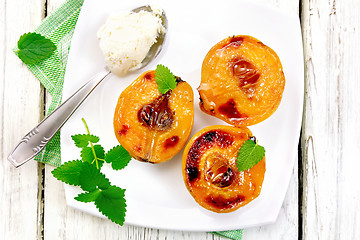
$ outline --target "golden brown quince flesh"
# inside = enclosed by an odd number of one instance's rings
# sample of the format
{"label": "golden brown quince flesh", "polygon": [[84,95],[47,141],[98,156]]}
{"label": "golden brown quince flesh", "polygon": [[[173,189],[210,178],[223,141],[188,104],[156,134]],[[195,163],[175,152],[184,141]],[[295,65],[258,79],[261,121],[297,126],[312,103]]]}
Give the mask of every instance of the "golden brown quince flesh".
{"label": "golden brown quince flesh", "polygon": [[139,76],[134,82],[121,93],[115,110],[114,119],[114,129],[116,137],[120,144],[129,152],[132,157],[141,161],[156,163],[163,162],[169,160],[183,148],[189,137],[192,129],[194,119],[193,92],[191,86],[187,83],[179,78],[177,78],[177,85],[175,89],[171,90],[164,94],[159,93],[155,79],[155,71],[148,71]]}
{"label": "golden brown quince flesh", "polygon": [[220,213],[225,213],[234,211],[250,202],[260,195],[265,172],[265,156],[260,162],[250,169],[239,173],[236,163],[237,156],[240,146],[253,135],[247,127],[240,128],[238,127],[217,125],[204,128],[193,136],[187,145],[183,154],[182,169],[185,185],[198,204],[209,210]]}
{"label": "golden brown quince flesh", "polygon": [[258,40],[250,36],[239,35],[227,38],[221,41],[211,48],[203,61],[201,73],[201,82],[198,89],[200,96],[200,107],[202,111],[219,118],[232,125],[239,126],[244,126],[253,125],[264,120],[273,114],[280,103],[284,89],[285,81],[282,65],[276,53],[270,48]]}

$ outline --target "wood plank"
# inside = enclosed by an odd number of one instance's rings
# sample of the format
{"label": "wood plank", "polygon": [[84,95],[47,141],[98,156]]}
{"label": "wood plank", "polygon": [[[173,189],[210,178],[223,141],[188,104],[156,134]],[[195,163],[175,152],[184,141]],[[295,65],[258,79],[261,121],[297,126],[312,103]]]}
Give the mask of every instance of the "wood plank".
{"label": "wood plank", "polygon": [[41,203],[38,200],[41,193],[39,190],[39,173],[38,163],[32,162],[16,170],[7,160],[7,156],[13,148],[20,140],[39,120],[41,107],[42,91],[39,82],[21,62],[15,55],[12,50],[21,34],[27,31],[31,31],[40,21],[42,17],[42,1],[32,1],[22,0],[14,1],[6,0],[0,2],[0,80],[1,84],[0,97],[0,110],[1,114],[0,123],[0,136],[1,140],[0,151],[2,160],[0,166],[0,180],[2,183],[0,186],[0,239],[37,239],[41,237],[41,212],[39,211]]}
{"label": "wood plank", "polygon": [[303,1],[302,14],[303,39],[306,43],[305,48],[306,78],[306,101],[303,126],[304,175],[303,194],[303,239],[360,239],[360,229],[358,225],[360,208],[360,178],[358,171],[360,165],[357,157],[360,153],[360,146],[358,121],[360,114],[357,108],[360,102],[360,98],[358,93],[360,69],[357,62],[360,57],[360,34],[358,30],[360,25],[359,15],[360,5],[359,1]]}

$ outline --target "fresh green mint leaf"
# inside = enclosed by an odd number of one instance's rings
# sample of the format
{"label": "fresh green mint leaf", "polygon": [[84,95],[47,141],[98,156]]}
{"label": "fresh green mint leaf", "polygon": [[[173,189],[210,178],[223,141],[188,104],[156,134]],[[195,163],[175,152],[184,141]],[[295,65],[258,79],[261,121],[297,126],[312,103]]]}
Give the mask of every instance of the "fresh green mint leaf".
{"label": "fresh green mint leaf", "polygon": [[123,225],[125,218],[126,209],[125,190],[115,186],[111,186],[107,189],[102,191],[95,201],[95,204],[99,211],[106,216],[112,221],[120,225]]}
{"label": "fresh green mint leaf", "polygon": [[239,172],[244,171],[249,169],[256,165],[256,164],[262,160],[265,155],[265,151],[264,147],[261,146],[256,143],[252,140],[249,139],[244,142],[240,148],[238,153],[237,160],[237,165]]}
{"label": "fresh green mint leaf", "polygon": [[167,91],[175,89],[177,85],[176,78],[167,67],[163,66],[165,65],[158,64],[155,71],[155,81],[157,84],[158,89],[161,94],[165,94]]}
{"label": "fresh green mint leaf", "polygon": [[83,147],[81,151],[81,155],[82,161],[90,163],[94,160],[94,157],[91,147]]}
{"label": "fresh green mint leaf", "polygon": [[52,171],[53,176],[59,180],[70,185],[79,186],[80,184],[79,180],[80,172],[82,171],[83,163],[83,162],[79,160],[76,160],[72,161],[66,162]]}
{"label": "fresh green mint leaf", "polygon": [[111,163],[112,168],[115,170],[120,170],[127,166],[131,159],[131,157],[130,155],[123,146],[119,145],[117,146],[116,146],[107,152],[105,156],[105,160],[107,163]]}
{"label": "fresh green mint leaf", "polygon": [[[96,165],[95,160],[96,162],[95,157],[93,151],[91,147],[83,147],[81,151],[81,157],[84,162],[88,162]],[[94,145],[94,150],[97,158],[103,160],[105,156],[105,152],[104,148],[100,145]],[[104,162],[105,161],[97,161],[98,163],[98,167],[101,168]]]}
{"label": "fresh green mint leaf", "polygon": [[17,45],[18,45],[18,49],[17,53],[20,59],[26,64],[34,64],[39,62],[44,59],[48,58],[54,51],[56,48],[55,44],[50,40],[39,34],[35,33],[24,33],[19,39]]}
{"label": "fresh green mint leaf", "polygon": [[100,194],[100,190],[99,189],[95,189],[97,190],[90,192],[86,192],[78,194],[78,196],[74,198],[76,200],[82,202],[91,202],[95,201]]}
{"label": "fresh green mint leaf", "polygon": [[99,137],[93,135],[87,134],[78,134],[76,135],[71,136],[76,146],[80,148],[87,147],[89,144],[89,142],[94,143],[100,142],[99,141]]}
{"label": "fresh green mint leaf", "polygon": [[83,166],[79,176],[79,180],[80,186],[84,191],[88,191],[90,192],[95,191],[98,187],[101,189],[105,189],[109,188],[110,184],[110,182],[105,176],[105,175],[101,173],[99,169],[98,169],[93,165],[87,162],[83,162]]}

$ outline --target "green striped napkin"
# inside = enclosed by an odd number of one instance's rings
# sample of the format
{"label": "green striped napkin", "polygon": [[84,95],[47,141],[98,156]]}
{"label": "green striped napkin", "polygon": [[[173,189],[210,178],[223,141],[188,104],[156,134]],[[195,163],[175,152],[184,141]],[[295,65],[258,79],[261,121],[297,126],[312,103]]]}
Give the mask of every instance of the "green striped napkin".
{"label": "green striped napkin", "polygon": [[[55,44],[57,48],[54,53],[48,58],[36,64],[29,64],[27,65],[30,70],[39,80],[51,95],[52,99],[47,114],[50,114],[61,103],[64,77],[69,50],[76,23],[84,0],[68,0],[45,19],[42,22],[34,31],[48,38]],[[60,134],[58,132],[41,153],[36,156],[35,160],[51,165],[58,166],[61,164],[60,141]],[[19,49],[16,47],[13,49],[15,53]]]}
{"label": "green striped napkin", "polygon": [[[39,80],[50,94],[51,94],[52,98],[47,114],[50,114],[56,107],[60,105],[62,98],[63,83],[67,60],[72,38],[77,20],[84,0],[67,0],[41,23],[34,31],[48,38],[55,44],[57,48],[54,53],[49,58],[42,61],[40,63],[27,65],[30,70]],[[61,164],[60,134],[58,132],[42,152],[34,159],[43,163],[58,166]],[[231,231],[226,231],[212,232],[214,234],[236,240],[242,239],[243,231],[241,230],[235,230]],[[17,47],[13,49],[16,54]]]}

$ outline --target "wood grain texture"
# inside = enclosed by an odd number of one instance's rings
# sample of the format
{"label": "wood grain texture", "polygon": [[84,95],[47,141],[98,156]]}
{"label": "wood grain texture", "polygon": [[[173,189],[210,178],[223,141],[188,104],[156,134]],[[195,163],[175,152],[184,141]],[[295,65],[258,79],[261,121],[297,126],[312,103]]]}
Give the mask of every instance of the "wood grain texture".
{"label": "wood grain texture", "polygon": [[15,55],[12,50],[21,34],[27,31],[31,31],[35,26],[39,24],[42,18],[42,5],[41,1],[33,1],[21,0],[13,1],[5,0],[0,2],[0,17],[1,21],[0,30],[1,41],[0,42],[0,69],[1,89],[0,108],[1,112],[0,127],[1,144],[0,149],[1,154],[0,173],[0,239],[38,239],[41,235],[41,226],[39,223],[41,216],[39,209],[41,209],[39,185],[40,180],[38,172],[38,163],[34,162],[29,162],[25,168],[15,169],[7,160],[8,155],[12,149],[29,130],[39,121],[42,102],[41,96],[42,90],[38,81],[28,70]]}
{"label": "wood grain texture", "polygon": [[360,143],[359,139],[360,129],[358,125],[359,113],[357,107],[360,102],[358,78],[360,74],[358,63],[360,56],[359,44],[360,40],[360,21],[359,17],[360,7],[359,1],[317,1],[309,0],[302,3],[302,22],[306,69],[306,102],[304,116],[302,140],[304,161],[303,166],[303,231],[303,239],[360,239],[359,217],[360,207],[360,176],[358,172],[360,165],[357,157],[360,153]]}

